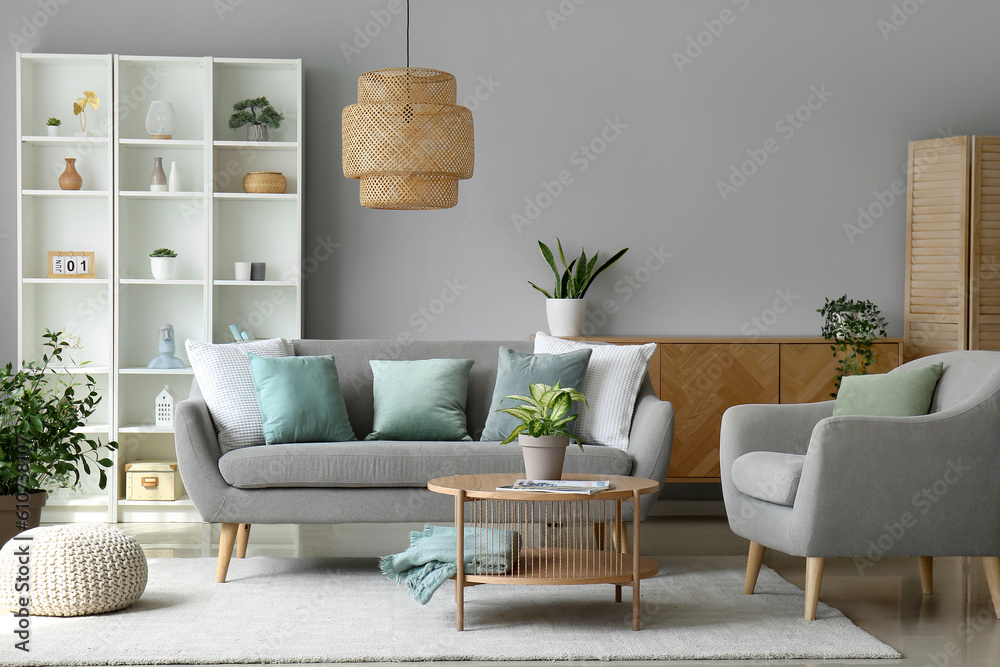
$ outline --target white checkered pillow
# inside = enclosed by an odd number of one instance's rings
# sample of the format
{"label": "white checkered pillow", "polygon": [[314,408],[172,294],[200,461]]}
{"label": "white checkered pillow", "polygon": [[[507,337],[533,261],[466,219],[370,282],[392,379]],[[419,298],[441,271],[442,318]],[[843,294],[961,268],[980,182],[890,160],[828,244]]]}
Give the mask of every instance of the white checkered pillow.
{"label": "white checkered pillow", "polygon": [[187,339],[184,345],[199,387],[215,425],[222,454],[239,448],[265,444],[260,411],[250,369],[247,351],[259,356],[274,357],[294,356],[294,351],[290,341],[284,337],[243,343],[213,344]]}
{"label": "white checkered pillow", "polygon": [[560,354],[586,348],[593,350],[581,388],[577,387],[587,399],[590,408],[581,407],[575,430],[576,437],[583,443],[605,445],[624,450],[628,448],[629,435],[636,398],[656,347],[655,343],[639,345],[592,344],[553,337],[543,332],[537,332],[535,338],[534,353]]}

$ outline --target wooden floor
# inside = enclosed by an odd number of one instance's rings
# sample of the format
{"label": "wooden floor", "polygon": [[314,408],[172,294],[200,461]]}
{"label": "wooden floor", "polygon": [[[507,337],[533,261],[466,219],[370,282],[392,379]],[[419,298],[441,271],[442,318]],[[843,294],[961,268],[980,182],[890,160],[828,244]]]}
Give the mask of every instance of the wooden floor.
{"label": "wooden floor", "polygon": [[[934,595],[922,595],[917,559],[882,559],[860,569],[851,559],[827,558],[820,599],[840,609],[859,626],[898,650],[906,657],[898,661],[771,661],[768,665],[814,665],[821,667],[861,664],[912,667],[1000,667],[1000,625],[992,616],[988,590],[980,559],[934,558]],[[306,526],[254,526],[246,555],[373,557],[399,551],[408,543],[409,531],[423,527],[413,524]],[[733,535],[724,519],[715,517],[684,518],[658,517],[644,521],[641,537],[643,555],[684,555],[747,554],[747,542]],[[150,557],[184,557],[215,556],[220,531],[201,524],[121,524],[138,538]],[[800,588],[805,582],[805,560],[767,551],[763,562]],[[700,667],[727,665],[751,667],[762,662],[675,662]],[[448,663],[434,662],[429,667],[447,667]],[[594,663],[603,667],[611,667],[615,663]],[[539,663],[525,663],[525,667],[537,667]],[[643,663],[621,663],[637,666]]]}

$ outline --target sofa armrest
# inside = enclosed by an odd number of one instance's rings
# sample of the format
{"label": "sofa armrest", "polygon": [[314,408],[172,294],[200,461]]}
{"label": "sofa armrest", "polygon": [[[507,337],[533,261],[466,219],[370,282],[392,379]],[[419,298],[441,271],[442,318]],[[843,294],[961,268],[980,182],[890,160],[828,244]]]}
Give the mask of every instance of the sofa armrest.
{"label": "sofa armrest", "polygon": [[766,451],[805,455],[814,429],[819,422],[833,414],[834,400],[814,403],[790,404],[747,404],[733,406],[726,410],[723,416],[720,435],[720,466],[723,480],[725,480],[733,461],[743,454],[756,451]]}
{"label": "sofa armrest", "polygon": [[[633,461],[631,476],[656,480],[661,483],[661,489],[666,476],[672,451],[674,423],[674,412],[672,404],[657,398],[651,386],[641,390],[636,406],[630,431],[628,452]],[[658,497],[658,492],[641,497],[640,517],[645,518]]]}
{"label": "sofa armrest", "polygon": [[177,403],[175,414],[175,445],[178,463],[178,469],[187,492],[204,521],[213,522],[218,514],[231,487],[223,478],[219,470],[219,461],[221,454],[216,432],[206,404],[201,398],[191,398]]}

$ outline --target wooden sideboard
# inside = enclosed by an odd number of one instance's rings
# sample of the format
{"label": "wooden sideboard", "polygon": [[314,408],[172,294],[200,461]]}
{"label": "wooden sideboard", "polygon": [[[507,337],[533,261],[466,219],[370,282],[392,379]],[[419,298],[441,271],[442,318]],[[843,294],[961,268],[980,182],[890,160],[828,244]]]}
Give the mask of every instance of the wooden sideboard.
{"label": "wooden sideboard", "polygon": [[[672,403],[675,410],[675,427],[673,449],[667,482],[717,482],[719,478],[719,439],[722,415],[730,406],[749,403],[797,403],[829,400],[834,388],[837,360],[833,357],[829,341],[821,338],[702,338],[620,337],[608,336],[576,339],[623,344],[657,343],[657,348],[651,361],[649,372],[659,397]],[[902,339],[885,339],[874,345],[876,360],[870,372],[883,373],[900,365],[902,357]]]}

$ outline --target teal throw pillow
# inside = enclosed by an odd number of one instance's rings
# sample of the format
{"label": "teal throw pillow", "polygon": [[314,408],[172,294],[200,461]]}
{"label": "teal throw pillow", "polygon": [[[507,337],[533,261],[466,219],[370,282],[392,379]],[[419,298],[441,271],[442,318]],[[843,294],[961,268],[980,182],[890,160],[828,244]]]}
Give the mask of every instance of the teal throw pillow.
{"label": "teal throw pillow", "polygon": [[[481,437],[481,441],[503,441],[522,420],[503,412],[496,412],[501,407],[513,407],[518,404],[514,401],[506,401],[501,405],[502,399],[509,395],[529,396],[529,384],[536,383],[554,385],[558,382],[563,387],[580,389],[585,375],[592,350],[588,348],[561,354],[535,354],[518,352],[505,347],[500,347],[496,382],[489,414]],[[569,422],[568,426],[571,433],[575,422]]]}
{"label": "teal throw pillow", "polygon": [[334,442],[357,440],[349,421],[334,357],[320,356],[263,357],[248,353],[251,373],[260,409],[266,445],[302,442]]}
{"label": "teal throw pillow", "polygon": [[885,374],[847,376],[843,378],[833,412],[834,416],[845,415],[890,416],[914,416],[927,414],[938,381],[944,369],[941,362],[916,368],[901,368]]}
{"label": "teal throw pillow", "polygon": [[466,408],[469,373],[474,361],[469,359],[430,359],[407,361],[372,360],[374,410],[373,431],[365,440],[449,441],[472,440],[467,431]]}

